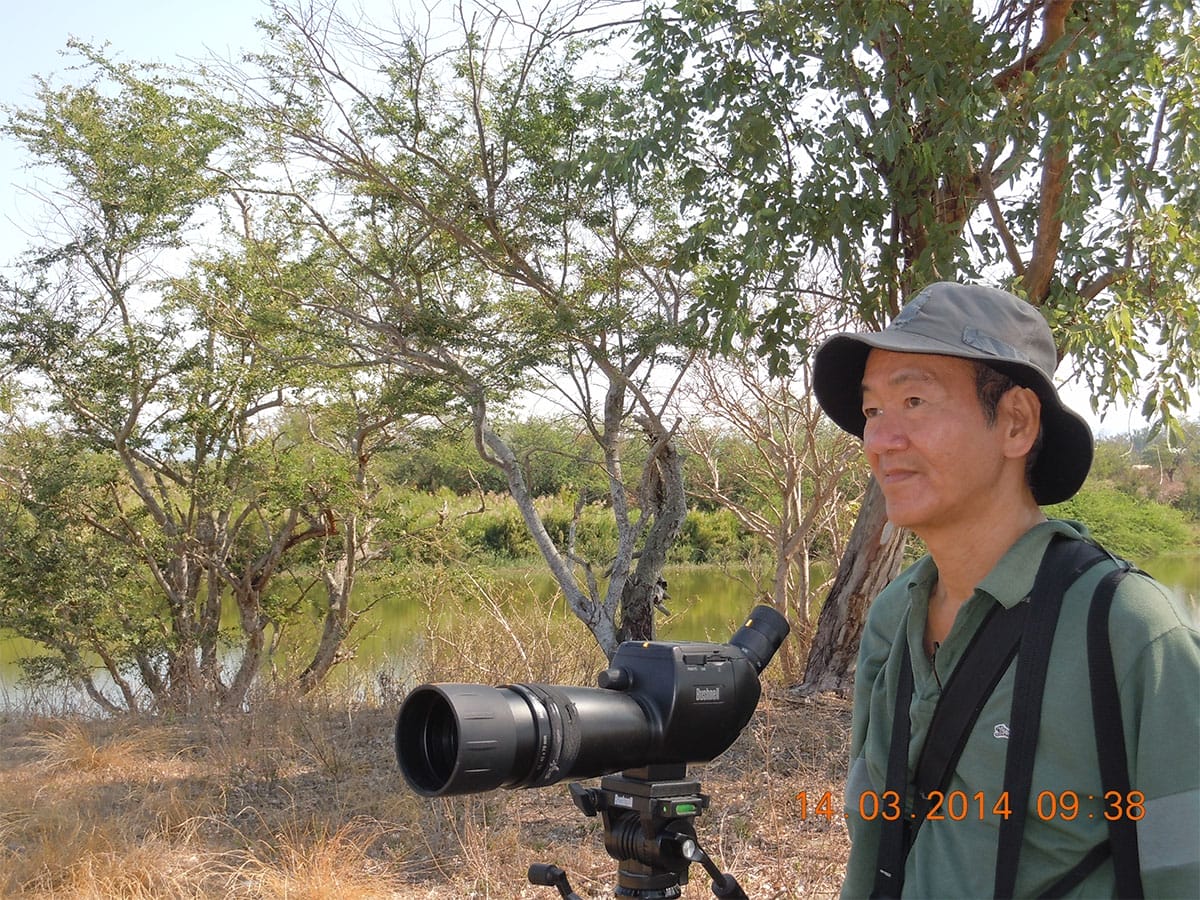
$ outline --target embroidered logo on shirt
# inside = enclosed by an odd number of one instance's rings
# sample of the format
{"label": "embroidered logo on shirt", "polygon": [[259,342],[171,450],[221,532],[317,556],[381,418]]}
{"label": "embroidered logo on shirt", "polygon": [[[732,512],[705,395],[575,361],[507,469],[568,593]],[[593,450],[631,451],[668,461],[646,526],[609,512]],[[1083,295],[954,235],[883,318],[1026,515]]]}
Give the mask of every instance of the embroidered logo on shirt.
{"label": "embroidered logo on shirt", "polygon": [[993,738],[1000,740],[1007,740],[1010,735],[1010,729],[1008,723],[1000,723],[995,725],[993,731]]}

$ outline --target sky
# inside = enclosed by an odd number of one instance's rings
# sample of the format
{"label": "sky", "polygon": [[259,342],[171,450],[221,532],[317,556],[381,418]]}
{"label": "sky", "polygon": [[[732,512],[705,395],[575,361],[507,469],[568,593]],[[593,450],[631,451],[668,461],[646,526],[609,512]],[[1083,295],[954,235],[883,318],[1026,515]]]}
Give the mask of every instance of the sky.
{"label": "sky", "polygon": [[[35,76],[66,76],[71,59],[62,55],[71,37],[99,45],[107,42],[118,59],[173,64],[215,56],[233,59],[261,43],[254,22],[268,12],[265,0],[36,0],[19,4],[11,0],[5,16],[5,52],[0,55],[0,105],[29,106],[35,98]],[[25,190],[31,178],[21,153],[11,140],[0,139],[0,262],[14,259],[26,245],[25,233],[40,206]],[[1145,426],[1140,416],[1127,409],[1117,409],[1100,422],[1090,411],[1087,392],[1081,387],[1070,387],[1064,392],[1068,403],[1091,422],[1094,430],[1106,433],[1120,433]],[[391,10],[387,0],[349,0],[357,6],[366,5]],[[434,6],[439,0],[410,0],[420,6]]]}
{"label": "sky", "polygon": [[[260,0],[32,0],[22,3],[10,0],[4,15],[5,48],[0,57],[0,104],[7,106],[29,106],[35,101],[36,76],[60,76],[56,81],[68,80],[72,58],[63,54],[71,37],[100,46],[107,42],[117,58],[128,62],[149,61],[173,64],[214,55],[233,58],[259,41],[254,24],[268,9]],[[27,229],[39,206],[24,190],[32,175],[24,168],[27,159],[11,140],[0,139],[0,260],[11,260],[25,247],[22,225]]]}

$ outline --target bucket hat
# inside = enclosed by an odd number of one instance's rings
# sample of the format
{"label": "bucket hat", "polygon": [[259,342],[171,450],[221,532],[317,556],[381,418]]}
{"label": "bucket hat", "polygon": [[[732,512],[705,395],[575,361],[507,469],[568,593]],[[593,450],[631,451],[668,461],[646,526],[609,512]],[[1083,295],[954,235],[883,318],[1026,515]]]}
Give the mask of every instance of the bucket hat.
{"label": "bucket hat", "polygon": [[1063,404],[1053,383],[1053,373],[1057,366],[1057,350],[1048,324],[1036,308],[1008,292],[978,285],[938,282],[926,287],[912,299],[883,331],[837,334],[824,341],[815,354],[813,380],[815,395],[826,414],[843,430],[862,438],[865,422],[861,402],[861,385],[867,357],[872,348],[901,352],[943,355],[983,362],[1013,379],[1018,385],[1034,390],[1040,400],[1043,441],[1031,473],[1031,488],[1038,504],[1058,503],[1074,495],[1085,480],[1093,458],[1093,436],[1085,420]]}

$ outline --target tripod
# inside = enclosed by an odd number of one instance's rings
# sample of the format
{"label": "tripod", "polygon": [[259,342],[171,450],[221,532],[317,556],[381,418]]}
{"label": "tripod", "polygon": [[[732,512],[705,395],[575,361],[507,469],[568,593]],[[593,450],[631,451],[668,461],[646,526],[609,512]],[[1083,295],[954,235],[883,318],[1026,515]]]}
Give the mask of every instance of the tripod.
{"label": "tripod", "polygon": [[[619,861],[615,897],[641,898],[645,900],[670,900],[681,896],[681,886],[687,883],[690,863],[699,862],[712,877],[712,891],[716,897],[746,900],[746,895],[731,874],[723,874],[698,843],[692,821],[708,806],[709,798],[700,792],[700,781],[687,778],[685,764],[642,767],[603,777],[598,788],[585,788],[577,782],[568,785],[575,805],[587,816],[601,815],[607,854]],[[534,864],[528,874],[530,883],[556,887],[565,900],[583,900],[571,888],[565,872],[555,865]]]}

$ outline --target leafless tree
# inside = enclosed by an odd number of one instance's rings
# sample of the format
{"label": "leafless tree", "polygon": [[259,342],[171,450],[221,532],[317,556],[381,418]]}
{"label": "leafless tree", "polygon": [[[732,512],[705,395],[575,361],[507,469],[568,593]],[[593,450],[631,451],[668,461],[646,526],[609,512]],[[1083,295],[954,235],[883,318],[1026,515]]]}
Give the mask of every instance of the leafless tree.
{"label": "leafless tree", "polygon": [[682,393],[685,403],[696,412],[685,434],[685,445],[700,466],[692,487],[700,498],[731,511],[743,527],[769,549],[770,572],[756,591],[789,619],[793,632],[781,652],[780,660],[789,681],[797,680],[812,637],[814,600],[827,586],[813,577],[814,546],[823,542],[825,559],[840,559],[847,510],[863,491],[862,479],[855,476],[860,453],[856,442],[824,421],[810,389],[808,367],[790,375],[770,376],[764,361],[750,354],[721,358],[707,356],[697,364]]}

